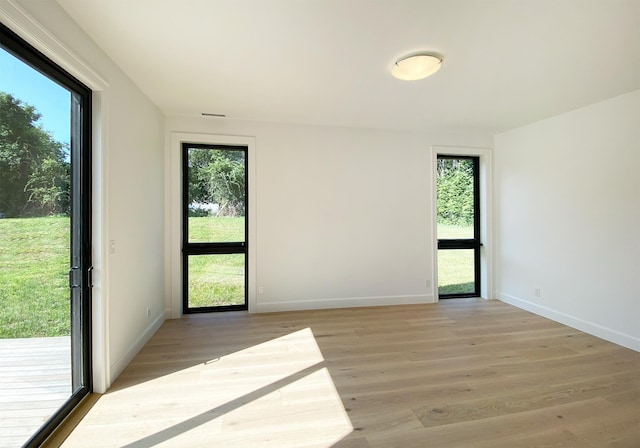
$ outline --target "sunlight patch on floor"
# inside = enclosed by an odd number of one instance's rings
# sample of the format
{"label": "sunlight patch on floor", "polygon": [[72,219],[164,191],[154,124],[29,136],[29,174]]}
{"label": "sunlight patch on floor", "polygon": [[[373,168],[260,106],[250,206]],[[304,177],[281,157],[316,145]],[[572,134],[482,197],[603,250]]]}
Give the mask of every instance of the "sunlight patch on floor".
{"label": "sunlight patch on floor", "polygon": [[208,358],[198,365],[132,385],[103,396],[65,443],[64,447],[86,446],[90,440],[93,447],[132,447],[188,446],[227,447],[238,446],[292,448],[308,447],[329,448],[353,430],[311,329],[307,328],[218,358]]}

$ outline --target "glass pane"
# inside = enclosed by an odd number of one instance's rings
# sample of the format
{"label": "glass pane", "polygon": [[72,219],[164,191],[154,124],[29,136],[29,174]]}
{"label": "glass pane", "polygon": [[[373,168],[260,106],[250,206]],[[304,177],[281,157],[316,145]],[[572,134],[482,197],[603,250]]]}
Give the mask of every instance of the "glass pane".
{"label": "glass pane", "polygon": [[208,216],[189,216],[188,220],[189,230],[189,242],[245,242],[245,216],[230,217],[210,215]]}
{"label": "glass pane", "polygon": [[438,291],[440,295],[445,294],[473,294],[475,290],[474,259],[474,249],[442,250],[438,250]]}
{"label": "glass pane", "polygon": [[[0,48],[0,178],[0,366],[0,394],[3,409],[9,410],[8,418],[0,418],[0,434],[11,434],[10,446],[21,446],[40,428],[45,421],[65,403],[72,393],[70,295],[68,276],[70,265],[70,162],[71,93]],[[12,418],[11,410],[21,411]]]}
{"label": "glass pane", "polygon": [[473,225],[464,226],[462,225],[456,225],[446,224],[438,222],[437,227],[437,239],[474,239],[474,229]]}
{"label": "glass pane", "polygon": [[227,254],[217,255],[192,255],[188,257],[188,293],[189,307],[205,307],[235,305],[244,305],[245,301],[245,254]]}
{"label": "glass pane", "polygon": [[469,239],[474,238],[474,184],[473,163],[472,159],[438,159],[437,164],[437,239]]}
{"label": "glass pane", "polygon": [[245,151],[237,150],[206,148],[189,148],[187,152],[188,184],[189,242],[245,242],[244,218],[245,214]]}

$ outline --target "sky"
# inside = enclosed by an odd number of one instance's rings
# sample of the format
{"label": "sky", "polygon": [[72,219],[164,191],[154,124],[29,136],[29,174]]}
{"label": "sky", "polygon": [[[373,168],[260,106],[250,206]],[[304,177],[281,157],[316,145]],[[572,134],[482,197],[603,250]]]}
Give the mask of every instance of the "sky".
{"label": "sky", "polygon": [[16,58],[0,47],[0,91],[11,94],[23,102],[33,106],[42,116],[38,123],[53,136],[54,140],[64,143],[70,143],[70,92],[56,83]]}

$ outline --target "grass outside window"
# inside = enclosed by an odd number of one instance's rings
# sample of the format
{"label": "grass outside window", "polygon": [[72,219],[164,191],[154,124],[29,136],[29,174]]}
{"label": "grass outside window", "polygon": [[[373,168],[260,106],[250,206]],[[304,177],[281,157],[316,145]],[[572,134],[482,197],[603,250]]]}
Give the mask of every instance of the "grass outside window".
{"label": "grass outside window", "polygon": [[0,267],[0,338],[16,338],[66,336],[70,335],[70,293],[68,285],[68,277],[70,253],[69,217],[42,217],[40,218],[22,218],[0,219]]}

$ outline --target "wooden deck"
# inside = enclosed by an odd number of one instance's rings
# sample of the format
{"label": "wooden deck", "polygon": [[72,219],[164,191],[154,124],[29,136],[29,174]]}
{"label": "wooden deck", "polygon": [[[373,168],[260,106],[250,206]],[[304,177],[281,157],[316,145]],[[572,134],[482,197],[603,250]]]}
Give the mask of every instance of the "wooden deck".
{"label": "wooden deck", "polygon": [[69,337],[53,337],[51,338],[0,339],[0,448],[11,448],[20,447],[71,395],[71,361]]}
{"label": "wooden deck", "polygon": [[190,316],[166,322],[114,383],[112,389],[97,402],[64,443],[63,448],[110,447],[149,448],[153,447],[350,448],[515,448],[547,447],[580,448],[640,448],[640,354],[497,301],[456,300],[430,305],[345,309],[252,315],[244,313],[223,313]]}

